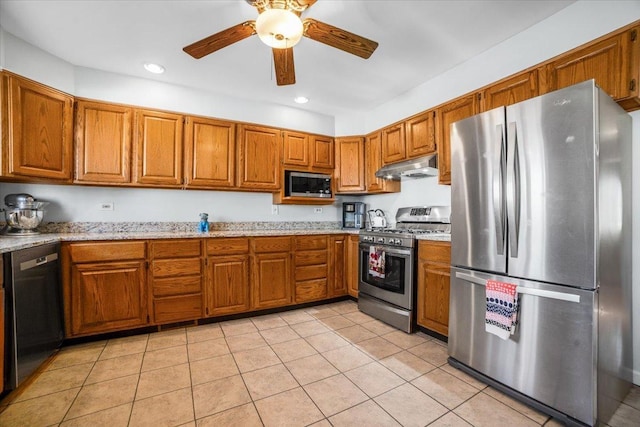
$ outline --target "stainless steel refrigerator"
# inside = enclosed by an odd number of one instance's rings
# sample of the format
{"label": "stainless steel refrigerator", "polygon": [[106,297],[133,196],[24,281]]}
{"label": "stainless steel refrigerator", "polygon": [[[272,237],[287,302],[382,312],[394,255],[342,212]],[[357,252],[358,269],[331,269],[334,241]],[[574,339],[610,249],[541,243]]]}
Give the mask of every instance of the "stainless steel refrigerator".
{"label": "stainless steel refrigerator", "polygon": [[[631,117],[591,80],[510,106],[498,108],[451,124],[452,209],[452,256],[448,352],[450,363],[570,425],[593,425],[607,421],[629,389],[632,374],[631,331]],[[515,331],[506,340],[485,331],[486,284],[489,279],[517,285],[519,301]]]}

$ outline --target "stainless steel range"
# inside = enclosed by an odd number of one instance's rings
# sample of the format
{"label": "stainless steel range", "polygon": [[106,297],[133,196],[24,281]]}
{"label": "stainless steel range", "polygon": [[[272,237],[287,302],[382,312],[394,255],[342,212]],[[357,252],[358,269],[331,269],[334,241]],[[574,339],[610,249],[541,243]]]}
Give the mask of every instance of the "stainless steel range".
{"label": "stainless steel range", "polygon": [[447,234],[451,232],[450,217],[450,206],[432,206],[430,207],[409,207],[397,209],[395,227],[387,228],[367,229],[359,233],[359,291],[358,306],[361,311],[410,334],[415,329],[416,267],[416,236],[422,234]]}

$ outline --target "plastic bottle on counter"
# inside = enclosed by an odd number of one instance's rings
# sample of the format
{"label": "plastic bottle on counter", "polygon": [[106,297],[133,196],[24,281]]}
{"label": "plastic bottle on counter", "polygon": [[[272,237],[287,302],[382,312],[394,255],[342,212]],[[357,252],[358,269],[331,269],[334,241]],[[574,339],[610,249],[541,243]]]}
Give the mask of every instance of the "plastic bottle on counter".
{"label": "plastic bottle on counter", "polygon": [[198,225],[198,232],[203,233],[207,233],[209,230],[208,214],[206,213],[201,213],[199,214],[200,218],[200,221]]}

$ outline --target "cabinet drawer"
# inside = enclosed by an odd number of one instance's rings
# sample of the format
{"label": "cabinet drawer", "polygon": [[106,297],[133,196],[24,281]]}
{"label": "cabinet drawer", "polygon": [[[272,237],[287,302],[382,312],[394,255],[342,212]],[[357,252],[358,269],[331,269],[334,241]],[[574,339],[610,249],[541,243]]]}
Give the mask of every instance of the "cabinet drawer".
{"label": "cabinet drawer", "polygon": [[308,266],[296,267],[295,272],[295,281],[302,281],[314,279],[327,278],[327,271],[328,269],[326,264],[322,264],[320,265],[314,265]]}
{"label": "cabinet drawer", "polygon": [[152,280],[152,289],[154,297],[171,296],[197,293],[201,293],[201,283],[202,281],[200,276],[186,276],[182,277],[166,278]]}
{"label": "cabinet drawer", "polygon": [[279,252],[290,251],[291,247],[291,237],[266,237],[264,238],[253,238],[251,242],[253,251],[256,253]]}
{"label": "cabinet drawer", "polygon": [[423,241],[419,241],[418,248],[418,256],[420,260],[442,263],[449,265],[451,258],[451,246],[450,242]]}
{"label": "cabinet drawer", "polygon": [[146,246],[144,241],[126,241],[128,242],[82,243],[75,243],[70,245],[69,250],[71,259],[74,263],[78,263],[102,261],[118,261],[138,259],[142,259],[146,258]]}
{"label": "cabinet drawer", "polygon": [[325,264],[327,263],[327,250],[317,250],[315,251],[304,251],[295,253],[295,265],[298,266],[312,265]]}
{"label": "cabinet drawer", "polygon": [[201,256],[201,244],[200,239],[177,240],[150,241],[150,255],[152,259],[169,258],[196,257]]}
{"label": "cabinet drawer", "polygon": [[153,278],[188,275],[200,275],[202,271],[202,264],[200,258],[196,258],[192,259],[178,259],[156,260],[152,261],[152,268],[151,270]]}
{"label": "cabinet drawer", "polygon": [[231,254],[239,254],[248,253],[249,249],[249,238],[220,238],[218,239],[206,239],[206,251],[208,255]]}
{"label": "cabinet drawer", "polygon": [[161,298],[154,300],[154,322],[159,323],[171,322],[196,319],[202,317],[202,297],[200,293],[193,295]]}
{"label": "cabinet drawer", "polygon": [[327,297],[327,279],[317,279],[319,280],[304,281],[306,282],[296,283],[295,292],[295,299],[297,303],[302,302],[323,299]]}
{"label": "cabinet drawer", "polygon": [[327,249],[327,236],[323,235],[317,236],[299,236],[295,238],[295,247],[296,251],[304,250],[323,249]]}

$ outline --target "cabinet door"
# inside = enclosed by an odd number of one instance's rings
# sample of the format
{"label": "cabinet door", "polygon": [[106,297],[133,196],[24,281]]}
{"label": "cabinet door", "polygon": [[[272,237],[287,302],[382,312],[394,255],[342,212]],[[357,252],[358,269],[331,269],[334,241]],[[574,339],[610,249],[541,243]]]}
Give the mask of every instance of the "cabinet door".
{"label": "cabinet door", "polygon": [[547,65],[547,77],[550,91],[559,89],[594,78],[597,84],[614,99],[623,98],[629,94],[627,85],[629,72],[627,62],[622,60],[626,50],[627,36],[625,32],[563,55],[559,58]]}
{"label": "cabinet door", "polygon": [[[0,279],[0,360],[3,363],[0,363],[0,392],[4,391],[4,371],[5,349],[5,317],[4,308],[5,304],[4,297],[4,288],[2,283],[2,279]],[[0,272],[3,272],[2,265],[2,261],[0,258]]]}
{"label": "cabinet door", "polygon": [[400,123],[386,128],[382,130],[382,161],[384,165],[391,163],[401,161],[406,159],[406,147],[404,123]]}
{"label": "cabinet door", "polygon": [[492,85],[483,91],[483,111],[487,111],[501,106],[505,106],[513,104],[538,96],[539,92],[538,79],[538,70],[533,70],[528,72],[522,73]]}
{"label": "cabinet door", "polygon": [[446,104],[439,106],[436,111],[437,115],[436,132],[437,139],[438,155],[439,184],[451,184],[451,178],[450,125],[457,121],[474,115],[479,112],[478,103],[479,93],[474,93],[469,95],[464,96]]}
{"label": "cabinet door", "polygon": [[258,253],[253,255],[252,277],[252,309],[258,309],[283,306],[292,303],[292,282],[291,257],[289,252],[275,252],[273,253]]}
{"label": "cabinet door", "polygon": [[330,169],[334,169],[334,142],[333,138],[314,135],[312,134],[310,143],[311,155],[311,168]]}
{"label": "cabinet door", "polygon": [[283,163],[286,165],[297,166],[306,168],[310,165],[309,152],[309,139],[307,134],[285,131],[283,134]]}
{"label": "cabinet door", "polygon": [[425,262],[420,262],[418,274],[417,307],[417,323],[426,328],[446,336],[448,335],[450,274],[448,265]]}
{"label": "cabinet door", "polygon": [[365,186],[364,173],[365,169],[364,158],[364,138],[359,137],[336,138],[336,160],[337,166],[336,170],[337,180],[337,192],[350,193],[360,193],[365,191]]}
{"label": "cabinet door", "polygon": [[239,127],[238,136],[238,154],[239,160],[238,166],[239,172],[238,183],[241,188],[253,189],[276,190],[280,189],[280,131],[277,129],[254,126],[243,125]]}
{"label": "cabinet door", "polygon": [[208,316],[216,316],[244,312],[250,310],[249,289],[249,259],[248,255],[229,255],[227,256],[211,257],[208,261],[208,277],[206,287],[206,312]]}
{"label": "cabinet door", "polygon": [[349,295],[358,298],[359,268],[359,235],[348,235],[347,256],[347,261],[346,274],[348,290]]}
{"label": "cabinet door", "polygon": [[235,166],[236,162],[235,139],[235,123],[197,117],[187,117],[185,140],[185,182],[187,187],[204,188],[224,188],[233,187],[235,183]]}
{"label": "cabinet door", "polygon": [[114,262],[75,264],[71,266],[71,334],[79,335],[120,330],[148,324],[147,307],[146,280],[145,261],[127,261],[125,262]]}
{"label": "cabinet door", "polygon": [[409,119],[405,123],[407,158],[413,158],[431,154],[435,154],[436,150],[435,133],[434,119],[435,111],[428,111],[419,115]]}
{"label": "cabinet door", "polygon": [[365,136],[365,154],[366,176],[365,175],[366,189],[367,193],[400,192],[400,181],[388,180],[376,177],[375,173],[382,167],[382,132],[375,132]]}
{"label": "cabinet door", "polygon": [[329,287],[329,297],[333,297],[345,295],[347,294],[347,279],[346,275],[347,271],[347,251],[348,237],[343,235],[344,236],[332,236],[330,239],[330,274],[328,283]]}
{"label": "cabinet door", "polygon": [[75,141],[75,153],[76,163],[75,182],[123,184],[130,183],[131,177],[132,109],[124,106],[80,100],[76,106]]}
{"label": "cabinet door", "polygon": [[135,136],[134,157],[136,166],[135,183],[156,185],[177,186],[182,185],[182,151],[183,129],[183,117],[180,115],[147,110],[136,110],[136,125],[137,131]]}
{"label": "cabinet door", "polygon": [[4,140],[6,144],[3,150],[3,175],[18,178],[31,178],[71,182],[73,171],[73,97],[29,80],[5,73],[3,108],[7,110],[6,121],[3,125]]}

